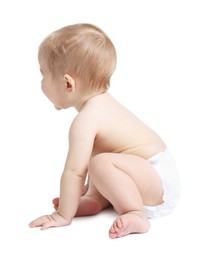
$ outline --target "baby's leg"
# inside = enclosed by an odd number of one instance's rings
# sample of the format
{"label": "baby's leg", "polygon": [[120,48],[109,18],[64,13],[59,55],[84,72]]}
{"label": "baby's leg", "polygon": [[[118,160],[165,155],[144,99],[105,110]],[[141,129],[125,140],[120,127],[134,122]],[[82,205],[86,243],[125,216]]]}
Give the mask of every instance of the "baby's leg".
{"label": "baby's leg", "polygon": [[147,232],[150,227],[150,225],[144,209],[144,205],[157,205],[162,203],[163,188],[161,179],[148,161],[136,156],[125,154],[103,153],[105,154],[100,154],[93,158],[90,163],[89,170],[90,177],[94,185],[99,191],[114,207],[120,216],[115,220],[109,231],[110,238],[114,238],[124,236],[133,233],[142,233]]}
{"label": "baby's leg", "polygon": [[[77,211],[75,217],[83,216],[87,216],[94,215],[98,213],[104,209],[112,205],[96,190],[96,189],[93,184],[91,180],[90,179],[88,190],[85,195],[80,198],[79,206]],[[53,201],[54,207],[57,211],[59,204],[59,198],[56,198]]]}
{"label": "baby's leg", "polygon": [[110,202],[101,195],[97,190],[93,184],[91,180],[89,182],[89,186],[88,190],[86,194],[80,198],[79,206],[77,212],[76,211],[76,216],[85,216],[94,215],[98,213],[104,209],[110,206],[111,206]]}

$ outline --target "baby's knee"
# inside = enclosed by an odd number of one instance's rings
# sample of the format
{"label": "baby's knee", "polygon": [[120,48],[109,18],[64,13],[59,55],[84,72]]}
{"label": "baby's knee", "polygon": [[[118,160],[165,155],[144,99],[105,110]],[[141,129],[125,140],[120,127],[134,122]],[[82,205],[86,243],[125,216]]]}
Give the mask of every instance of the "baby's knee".
{"label": "baby's knee", "polygon": [[108,166],[110,159],[109,161],[110,154],[108,153],[101,153],[99,154],[98,154],[91,159],[89,164],[88,169],[90,177],[94,174],[99,173],[101,172],[104,167],[104,170],[107,164]]}

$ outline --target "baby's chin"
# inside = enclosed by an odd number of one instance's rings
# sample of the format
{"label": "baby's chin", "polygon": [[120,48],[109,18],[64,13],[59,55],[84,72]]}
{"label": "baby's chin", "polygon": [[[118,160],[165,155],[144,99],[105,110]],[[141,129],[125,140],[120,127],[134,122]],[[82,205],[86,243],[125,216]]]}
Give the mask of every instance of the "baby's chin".
{"label": "baby's chin", "polygon": [[56,110],[60,110],[63,109],[54,105],[54,106]]}

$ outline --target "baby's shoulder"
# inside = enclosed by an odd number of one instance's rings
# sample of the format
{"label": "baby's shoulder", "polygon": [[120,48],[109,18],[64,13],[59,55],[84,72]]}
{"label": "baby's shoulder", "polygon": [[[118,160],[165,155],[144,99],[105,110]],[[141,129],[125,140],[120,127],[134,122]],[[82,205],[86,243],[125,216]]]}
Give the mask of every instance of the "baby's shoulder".
{"label": "baby's shoulder", "polygon": [[84,109],[83,111],[79,112],[72,122],[70,127],[70,131],[75,132],[83,132],[81,133],[88,132],[96,132],[98,122],[97,117],[98,119],[98,115],[93,111],[89,109]]}

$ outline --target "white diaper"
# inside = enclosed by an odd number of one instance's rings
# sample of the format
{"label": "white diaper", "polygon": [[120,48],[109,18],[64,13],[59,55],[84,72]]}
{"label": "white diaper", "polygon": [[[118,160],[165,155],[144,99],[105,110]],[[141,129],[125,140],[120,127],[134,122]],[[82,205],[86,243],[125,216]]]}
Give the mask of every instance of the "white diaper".
{"label": "white diaper", "polygon": [[149,159],[148,160],[153,166],[158,173],[163,183],[164,192],[163,199],[163,203],[157,206],[145,206],[145,209],[148,216],[148,218],[155,218],[163,216],[168,214],[172,212],[172,211],[175,207],[180,196],[180,183],[178,174],[174,159],[173,158],[169,149],[166,149],[165,151],[155,155]]}

